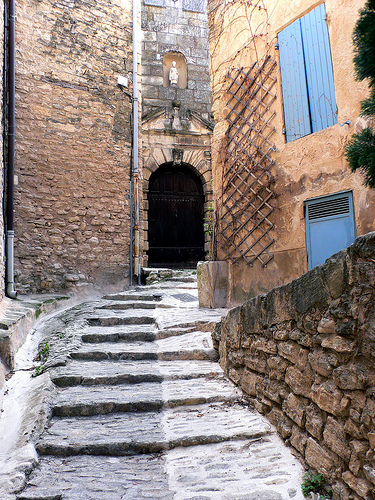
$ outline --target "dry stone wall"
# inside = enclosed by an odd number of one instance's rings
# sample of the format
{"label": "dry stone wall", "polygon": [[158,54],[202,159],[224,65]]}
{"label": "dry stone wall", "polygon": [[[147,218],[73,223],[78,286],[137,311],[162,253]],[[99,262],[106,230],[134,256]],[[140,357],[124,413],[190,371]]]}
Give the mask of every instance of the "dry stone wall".
{"label": "dry stone wall", "polygon": [[375,274],[375,232],[356,239],[353,245],[328,259],[324,264],[313,269],[301,277],[264,295],[257,296],[241,306],[231,310],[214,332],[214,339],[220,353],[220,362],[231,379],[240,385],[259,411],[267,416],[277,428],[281,436],[302,456],[308,467],[325,475],[332,485],[335,499],[375,499]]}
{"label": "dry stone wall", "polygon": [[16,187],[15,256],[16,288],[22,292],[58,291],[64,288],[95,283],[99,285],[127,282],[129,263],[129,194],[131,131],[130,123],[131,101],[117,85],[117,75],[132,76],[126,72],[132,68],[131,35],[131,2],[127,0],[114,0],[110,2],[87,0],[37,0],[27,1],[21,0],[17,4],[17,86],[16,171],[19,181]]}

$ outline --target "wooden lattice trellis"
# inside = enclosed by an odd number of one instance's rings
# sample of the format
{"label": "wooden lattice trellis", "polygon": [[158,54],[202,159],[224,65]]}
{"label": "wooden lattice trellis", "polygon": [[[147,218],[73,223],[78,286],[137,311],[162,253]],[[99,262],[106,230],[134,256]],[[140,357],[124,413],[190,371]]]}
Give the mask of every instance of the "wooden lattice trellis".
{"label": "wooden lattice trellis", "polygon": [[218,237],[227,259],[236,262],[242,258],[250,265],[258,259],[264,267],[273,257],[270,248],[274,242],[270,232],[274,226],[269,217],[274,209],[270,201],[274,195],[271,185],[273,180],[270,169],[273,164],[270,152],[275,149],[270,139],[275,130],[272,124],[275,114],[271,107],[276,98],[273,88],[276,82],[275,72],[276,62],[268,55],[261,64],[255,62],[249,70],[240,69],[227,75],[231,82],[228,91],[229,97],[227,103],[229,110],[226,119],[228,123],[226,156],[223,176],[222,193],[219,206],[220,218]]}

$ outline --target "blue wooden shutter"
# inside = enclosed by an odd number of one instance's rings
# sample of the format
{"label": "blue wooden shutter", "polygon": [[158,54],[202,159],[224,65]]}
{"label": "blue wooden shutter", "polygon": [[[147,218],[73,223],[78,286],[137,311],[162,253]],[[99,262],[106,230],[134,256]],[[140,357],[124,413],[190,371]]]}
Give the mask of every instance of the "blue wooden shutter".
{"label": "blue wooden shutter", "polygon": [[299,19],[279,33],[278,37],[283,100],[286,135],[286,140],[291,141],[299,138],[311,133],[311,129],[309,111],[307,86],[300,23]]}
{"label": "blue wooden shutter", "polygon": [[325,5],[322,4],[300,19],[303,48],[304,52],[306,73],[309,101],[312,132],[318,131],[331,126],[337,122],[337,107],[335,98],[335,94],[332,63],[328,28],[325,19],[326,15],[325,10]]}

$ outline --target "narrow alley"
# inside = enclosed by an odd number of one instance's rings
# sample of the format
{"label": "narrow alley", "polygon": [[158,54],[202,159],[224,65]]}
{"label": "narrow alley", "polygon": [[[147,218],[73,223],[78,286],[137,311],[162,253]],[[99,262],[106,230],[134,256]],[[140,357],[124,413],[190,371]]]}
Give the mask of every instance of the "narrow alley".
{"label": "narrow alley", "polygon": [[108,295],[63,311],[41,323],[39,346],[45,346],[46,362],[37,370],[46,372],[40,376],[53,380],[48,392],[47,426],[40,439],[35,443],[39,458],[23,489],[8,496],[18,500],[136,500],[144,499],[207,500],[212,499],[253,500],[302,500],[301,483],[302,467],[283,443],[267,420],[250,408],[240,392],[224,375],[217,361],[217,352],[212,348],[211,331],[225,310],[211,310],[198,308],[196,279],[193,272],[185,272],[171,279],[117,294]]}

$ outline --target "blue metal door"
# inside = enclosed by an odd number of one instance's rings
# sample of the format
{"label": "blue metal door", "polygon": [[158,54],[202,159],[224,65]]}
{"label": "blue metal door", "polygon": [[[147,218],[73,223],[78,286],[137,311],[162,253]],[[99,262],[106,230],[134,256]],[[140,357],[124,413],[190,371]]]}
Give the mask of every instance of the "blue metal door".
{"label": "blue metal door", "polygon": [[329,196],[325,196],[305,201],[306,215],[306,236],[308,260],[308,270],[316,266],[323,263],[328,257],[352,244],[356,236],[356,232],[352,196],[352,192],[345,192]]}

